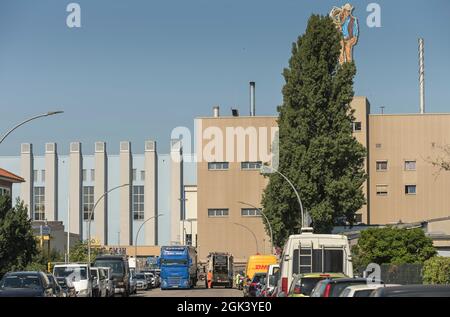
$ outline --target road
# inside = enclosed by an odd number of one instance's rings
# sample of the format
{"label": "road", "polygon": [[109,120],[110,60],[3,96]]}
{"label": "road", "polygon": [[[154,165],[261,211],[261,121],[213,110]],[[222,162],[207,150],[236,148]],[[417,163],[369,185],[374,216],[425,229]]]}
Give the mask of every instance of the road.
{"label": "road", "polygon": [[158,288],[145,291],[138,291],[138,294],[132,296],[134,297],[243,297],[243,292],[236,289],[229,289],[221,288],[207,289],[203,287],[195,287],[197,288],[186,290],[162,290]]}

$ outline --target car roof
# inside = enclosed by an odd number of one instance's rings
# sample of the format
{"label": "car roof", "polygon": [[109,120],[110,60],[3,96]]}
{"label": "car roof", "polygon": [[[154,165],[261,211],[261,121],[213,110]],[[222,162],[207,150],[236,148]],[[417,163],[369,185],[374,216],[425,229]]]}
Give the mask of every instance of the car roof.
{"label": "car roof", "polygon": [[298,274],[299,278],[348,278],[345,274],[341,273],[307,273],[303,274]]}
{"label": "car roof", "polygon": [[384,285],[380,284],[358,284],[360,285],[355,285],[349,286],[345,289],[354,290],[371,290],[376,289],[380,287],[384,287]]}
{"label": "car roof", "polygon": [[5,276],[8,275],[36,275],[43,274],[43,272],[39,271],[17,271],[15,272],[9,272],[5,274]]}
{"label": "car roof", "polygon": [[332,278],[327,280],[331,283],[337,284],[341,283],[356,282],[366,282],[371,280],[364,278]]}

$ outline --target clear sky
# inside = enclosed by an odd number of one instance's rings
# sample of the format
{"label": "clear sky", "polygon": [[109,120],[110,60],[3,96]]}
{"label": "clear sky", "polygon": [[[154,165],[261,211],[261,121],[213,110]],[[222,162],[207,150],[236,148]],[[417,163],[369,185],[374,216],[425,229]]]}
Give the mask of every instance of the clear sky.
{"label": "clear sky", "polygon": [[[212,105],[220,104],[222,114],[230,114],[230,107],[239,107],[241,114],[248,114],[248,81],[257,81],[257,115],[276,115],[276,106],[282,103],[281,89],[285,81],[281,74],[289,59],[292,42],[305,30],[308,17],[313,13],[327,14],[333,5],[343,5],[346,1],[276,0],[88,0],[71,1],[59,0],[0,0],[0,133],[17,122],[33,114],[55,109],[65,109],[64,115],[33,122],[17,131],[0,146],[0,155],[18,155],[20,142],[34,142],[36,153],[42,153],[45,142],[58,141],[60,152],[67,153],[69,141],[82,141],[86,152],[93,152],[93,141],[106,141],[110,152],[117,153],[120,140],[132,140],[135,152],[143,152],[144,139],[158,140],[160,152],[168,152],[171,129],[178,126],[193,127],[193,118],[212,114]],[[376,1],[353,0],[354,14],[360,20],[360,41],[354,52],[358,70],[354,93],[370,98],[373,113],[379,113],[379,106],[385,106],[387,113],[418,112],[418,66],[417,37],[424,36],[426,48],[426,91],[428,112],[450,112],[450,1],[446,0],[380,0],[382,28],[368,28],[366,24],[366,4]],[[66,25],[66,5],[74,1],[81,5],[81,29],[69,29]]]}

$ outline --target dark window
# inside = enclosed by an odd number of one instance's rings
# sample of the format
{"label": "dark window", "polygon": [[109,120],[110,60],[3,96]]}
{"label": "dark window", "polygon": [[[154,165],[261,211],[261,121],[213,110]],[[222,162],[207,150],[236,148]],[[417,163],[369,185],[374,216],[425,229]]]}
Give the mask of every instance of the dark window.
{"label": "dark window", "polygon": [[356,214],[355,217],[355,222],[358,223],[362,223],[362,214]]}
{"label": "dark window", "polygon": [[353,122],[352,127],[353,125],[353,132],[358,132],[362,130],[362,123],[360,122]]}
{"label": "dark window", "polygon": [[229,168],[229,163],[227,162],[209,162],[208,165],[208,170],[228,170]]}
{"label": "dark window", "polygon": [[376,170],[379,171],[387,171],[388,167],[388,161],[377,161],[376,164]]}
{"label": "dark window", "polygon": [[262,164],[263,163],[259,161],[257,162],[241,162],[241,169],[244,170],[257,170],[261,169]]}
{"label": "dark window", "polygon": [[133,219],[136,220],[144,220],[144,186],[133,186],[132,201],[132,205]]}
{"label": "dark window", "polygon": [[[83,219],[86,221],[90,220],[89,219],[89,214],[93,212],[94,200],[94,186],[84,186],[83,189],[83,195],[82,199],[83,205]],[[94,220],[94,214],[91,215],[91,220]]]}
{"label": "dark window", "polygon": [[[324,259],[322,268],[322,249],[314,249],[311,257],[311,249],[305,249],[301,249],[301,255],[299,258],[299,249],[294,250],[293,259],[293,274],[318,273],[343,273],[343,250],[324,249],[323,251]],[[300,263],[298,262],[300,257]]]}
{"label": "dark window", "polygon": [[405,188],[405,194],[410,195],[416,195],[416,185],[406,185]]}
{"label": "dark window", "polygon": [[208,209],[208,217],[227,217],[229,214],[229,210],[227,209]]}
{"label": "dark window", "polygon": [[257,209],[253,209],[243,208],[245,209],[241,209],[241,216],[250,217],[261,216],[261,214],[259,210]]}

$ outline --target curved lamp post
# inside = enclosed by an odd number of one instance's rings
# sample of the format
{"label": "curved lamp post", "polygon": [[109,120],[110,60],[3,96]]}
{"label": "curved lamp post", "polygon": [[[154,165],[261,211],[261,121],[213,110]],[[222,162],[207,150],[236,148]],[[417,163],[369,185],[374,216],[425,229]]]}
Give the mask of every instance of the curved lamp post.
{"label": "curved lamp post", "polygon": [[25,124],[33,120],[40,118],[54,115],[63,113],[63,111],[52,111],[50,112],[49,112],[34,116],[25,120],[22,122],[18,124],[5,133],[0,139],[0,144],[5,140],[7,136],[8,136],[15,130]]}
{"label": "curved lamp post", "polygon": [[300,206],[302,220],[301,218],[302,229],[303,228],[305,227],[304,223],[305,219],[304,214],[303,205],[298,192],[294,185],[293,184],[286,176],[276,169],[272,167],[263,165],[260,170],[261,174],[270,174],[275,172],[285,179],[294,191],[297,197],[298,202]]}
{"label": "curved lamp post", "polygon": [[163,216],[163,214],[159,214],[155,216],[153,216],[145,220],[140,226],[136,234],[135,241],[135,258],[136,272],[138,272],[137,268],[138,268],[137,258],[137,254],[138,238],[140,232],[142,228],[145,224],[146,223],[151,220],[154,219],[159,218],[157,217]]}
{"label": "curved lamp post", "polygon": [[268,224],[271,238],[271,250],[272,254],[274,252],[273,243],[273,233],[271,224],[269,220],[263,211],[259,208],[251,204],[245,202],[239,201],[237,202],[243,205],[246,205],[253,208],[257,209],[263,217],[264,217]]}
{"label": "curved lamp post", "polygon": [[103,195],[98,198],[92,209],[89,213],[88,220],[88,263],[89,267],[91,263],[91,224],[92,216],[94,212],[96,207],[103,198],[109,193],[115,190],[123,187],[130,186],[130,184],[122,184],[124,185],[117,186],[105,192]]}
{"label": "curved lamp post", "polygon": [[259,252],[258,243],[257,238],[255,234],[251,229],[244,225],[238,223],[234,223],[234,225],[240,226],[248,230],[253,236],[255,240],[256,248],[257,255]]}

